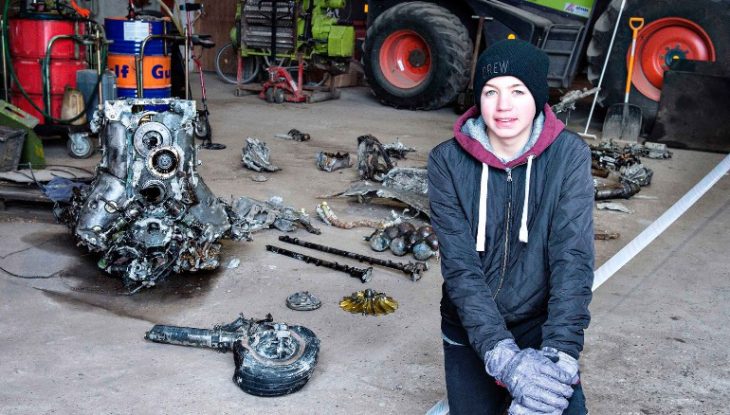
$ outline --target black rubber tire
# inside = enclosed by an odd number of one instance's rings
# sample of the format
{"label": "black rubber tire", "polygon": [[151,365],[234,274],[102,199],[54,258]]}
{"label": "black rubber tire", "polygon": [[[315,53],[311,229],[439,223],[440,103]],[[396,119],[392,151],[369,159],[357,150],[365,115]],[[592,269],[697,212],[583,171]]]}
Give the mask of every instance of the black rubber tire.
{"label": "black rubber tire", "polygon": [[94,140],[87,136],[80,145],[75,145],[70,137],[68,138],[66,143],[67,147],[67,152],[70,157],[77,159],[86,159],[91,157],[95,153],[96,149],[94,144]]}
{"label": "black rubber tire", "polygon": [[204,140],[209,140],[212,136],[212,130],[210,125],[209,120],[208,114],[206,114],[205,110],[198,110],[198,116],[194,123],[194,135],[197,139]]}
{"label": "black rubber tire", "polygon": [[301,339],[299,347],[304,349],[295,360],[282,362],[259,355],[253,350],[243,346],[241,341],[237,341],[234,345],[234,361],[236,368],[232,380],[245,392],[256,396],[269,397],[280,396],[296,392],[304,386],[312,375],[317,362],[320,342],[314,333],[306,327],[298,326],[290,326],[289,330]]}
{"label": "black rubber tire", "polygon": [[[604,77],[602,88],[598,101],[600,105],[606,108],[614,104],[623,102],[627,72],[626,57],[631,45],[632,32],[628,24],[629,17],[640,16],[645,19],[646,25],[657,19],[668,17],[681,17],[692,21],[703,27],[712,40],[716,51],[717,61],[726,66],[730,64],[730,26],[726,23],[730,17],[730,0],[699,0],[691,2],[668,0],[657,0],[649,2],[626,2]],[[596,22],[587,52],[588,65],[588,79],[597,86],[622,0],[613,0]],[[650,131],[654,123],[658,109],[658,102],[646,97],[632,85],[629,102],[641,107],[646,132]]]}
{"label": "black rubber tire", "polygon": [[[216,73],[221,80],[230,84],[237,84],[237,73],[236,75],[237,63],[231,62],[236,56],[237,51],[233,47],[233,43],[228,43],[220,48],[216,54],[215,65]],[[244,72],[242,76],[242,83],[245,84],[255,81],[259,74],[261,66],[260,58],[257,56],[244,57]]]}
{"label": "black rubber tire", "polygon": [[[399,108],[427,110],[439,108],[453,101],[457,94],[465,88],[469,79],[469,64],[473,47],[467,29],[458,18],[445,8],[427,2],[405,2],[392,7],[381,14],[367,31],[363,57],[365,75],[374,95],[384,104]],[[419,85],[413,88],[405,89],[397,87],[389,82],[384,76],[380,66],[379,54],[384,41],[393,33],[399,30],[411,30],[419,34],[429,46],[431,54],[431,69],[425,80]]]}

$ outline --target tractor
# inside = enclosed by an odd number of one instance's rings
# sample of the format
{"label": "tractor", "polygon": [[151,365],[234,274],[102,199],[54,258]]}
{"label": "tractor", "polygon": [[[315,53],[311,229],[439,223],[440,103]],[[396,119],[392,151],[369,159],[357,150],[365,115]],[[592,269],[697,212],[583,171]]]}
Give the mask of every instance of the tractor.
{"label": "tractor", "polygon": [[[591,83],[597,84],[606,61],[606,67],[598,101],[604,108],[623,101],[632,32],[627,22],[631,16],[644,17],[646,24],[639,36],[636,47],[636,62],[633,72],[630,101],[641,108],[645,126],[650,129],[656,117],[663,86],[664,73],[676,61],[710,61],[716,67],[727,68],[730,62],[730,0],[658,0],[648,1],[626,0],[616,36],[607,61],[612,34],[623,0],[444,0],[422,1],[371,0],[368,2],[367,33],[363,50],[363,61],[366,78],[373,92],[382,103],[399,108],[429,110],[441,107],[454,101],[458,94],[468,87],[473,56],[473,39],[483,35],[482,47],[512,35],[531,42],[545,51],[550,58],[549,85],[554,88],[569,88],[577,74],[584,72]],[[477,33],[477,16],[492,18],[484,23],[482,33]]]}

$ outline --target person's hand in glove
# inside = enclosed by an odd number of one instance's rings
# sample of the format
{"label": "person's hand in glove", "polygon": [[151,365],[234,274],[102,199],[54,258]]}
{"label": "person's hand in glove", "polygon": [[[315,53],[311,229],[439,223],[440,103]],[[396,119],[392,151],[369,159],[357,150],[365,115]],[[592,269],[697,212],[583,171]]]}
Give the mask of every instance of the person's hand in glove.
{"label": "person's hand in glove", "polygon": [[579,367],[578,360],[563,352],[551,347],[544,347],[540,350],[542,354],[556,364],[559,369],[564,372],[565,376],[570,378],[569,385],[575,385],[579,383],[579,374],[578,376]]}
{"label": "person's hand in glove", "polygon": [[513,339],[506,339],[501,341],[485,355],[486,371],[506,387],[516,403],[528,410],[539,413],[551,413],[564,410],[569,405],[567,400],[572,394],[574,389],[567,384],[572,380],[550,360],[537,350],[529,348],[520,350]]}
{"label": "person's hand in glove", "polygon": [[525,407],[521,405],[514,401],[512,401],[508,411],[508,415],[538,415],[536,414],[543,415],[562,415],[563,411],[562,409],[553,409],[548,412],[538,412],[534,410]]}

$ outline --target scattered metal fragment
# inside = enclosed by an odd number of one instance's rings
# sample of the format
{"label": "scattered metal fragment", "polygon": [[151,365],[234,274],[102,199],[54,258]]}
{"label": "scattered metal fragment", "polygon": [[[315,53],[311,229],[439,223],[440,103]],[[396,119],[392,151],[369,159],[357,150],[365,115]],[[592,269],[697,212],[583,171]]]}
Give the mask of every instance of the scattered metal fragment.
{"label": "scattered metal fragment", "polygon": [[616,199],[629,199],[641,190],[641,188],[638,184],[628,181],[621,183],[615,183],[611,185],[595,185],[595,192],[594,199],[598,201]]}
{"label": "scattered metal fragment", "polygon": [[222,352],[233,351],[235,366],[233,380],[244,392],[258,396],[280,396],[296,392],[304,386],[312,375],[317,362],[320,342],[314,333],[306,327],[274,322],[270,314],[263,320],[247,319],[241,314],[237,319],[228,324],[214,326],[212,330],[207,329],[160,325],[156,325],[145,334],[145,339],[159,343],[215,349]]}
{"label": "scattered metal fragment", "polygon": [[[195,101],[172,99],[131,99],[106,102],[102,116],[97,121],[103,146],[102,159],[97,168],[97,175],[89,189],[75,188],[69,205],[58,205],[53,213],[71,229],[79,244],[87,247],[89,251],[103,253],[97,265],[112,275],[121,276],[126,287],[132,292],[155,285],[172,273],[190,272],[216,269],[220,264],[220,239],[226,236],[231,226],[226,211],[226,204],[215,197],[196,171],[197,157],[193,135],[193,122],[196,116]],[[170,109],[164,112],[138,111],[146,105],[165,105]]]}
{"label": "scattered metal fragment", "polygon": [[359,181],[353,184],[345,191],[323,196],[320,198],[339,197],[347,197],[356,196],[361,201],[365,201],[373,197],[391,199],[399,201],[407,205],[418,213],[422,213],[429,217],[430,213],[428,201],[428,196],[427,173],[426,169],[410,168],[393,168],[386,174],[382,176],[383,183],[374,183],[366,181]]}
{"label": "scattered metal fragment", "polygon": [[258,172],[264,171],[273,172],[278,171],[281,169],[270,162],[270,151],[265,143],[255,138],[248,137],[246,140],[246,144],[242,151],[242,162],[245,167]]}
{"label": "scattered metal fragment", "polygon": [[307,291],[302,291],[293,294],[287,297],[286,302],[287,307],[293,310],[298,311],[310,311],[315,310],[321,307],[321,300],[312,294]]}
{"label": "scattered metal fragment", "polygon": [[268,177],[264,175],[253,175],[252,177],[251,175],[251,180],[255,182],[264,182],[268,181]]}
{"label": "scattered metal fragment", "polygon": [[366,180],[371,180],[379,182],[383,180],[384,175],[395,166],[387,152],[383,146],[377,138],[369,134],[358,137],[358,171],[361,179]]}
{"label": "scattered metal fragment", "polygon": [[405,159],[407,153],[416,151],[416,149],[405,145],[396,137],[396,142],[382,145],[384,149],[389,156],[394,159]]}
{"label": "scattered metal fragment", "polygon": [[624,181],[634,183],[642,187],[644,186],[648,186],[651,184],[651,180],[653,176],[653,171],[642,164],[635,164],[621,167],[619,171],[621,175],[621,180]]}
{"label": "scattered metal fragment", "polygon": [[260,230],[272,227],[284,232],[290,232],[295,230],[297,225],[302,227],[311,233],[320,234],[321,230],[312,225],[308,214],[303,210],[297,211],[291,207],[284,206],[283,201],[280,197],[275,196],[264,202],[248,197],[240,197],[227,207],[232,226],[230,232],[232,239],[247,239],[250,234]]}
{"label": "scattered metal fragment", "polygon": [[351,167],[352,163],[349,152],[341,153],[340,152],[334,153],[321,151],[316,154],[316,164],[319,169],[328,172]]}
{"label": "scattered metal fragment", "polygon": [[663,143],[650,142],[648,141],[643,144],[641,155],[653,159],[667,159],[672,157],[673,153],[667,149],[667,145]]}
{"label": "scattered metal fragment", "polygon": [[342,309],[351,313],[360,313],[363,315],[384,315],[394,312],[398,307],[398,302],[384,293],[377,292],[372,289],[365,290],[356,292],[347,297],[344,297],[340,303]]}
{"label": "scattered metal fragment", "polygon": [[598,210],[605,210],[616,211],[630,214],[634,212],[628,208],[621,203],[613,202],[597,202],[596,206]]}
{"label": "scattered metal fragment", "polygon": [[620,236],[620,234],[603,230],[596,230],[594,234],[594,240],[609,240],[618,239]]}
{"label": "scattered metal fragment", "polygon": [[362,283],[366,283],[370,281],[372,277],[372,267],[364,268],[358,268],[309,256],[282,248],[270,245],[266,245],[267,251],[273,252],[299,260],[307,263],[311,263],[317,266],[321,266],[343,272],[348,274],[352,277],[360,279]]}
{"label": "scattered metal fragment", "polygon": [[227,269],[231,269],[238,268],[240,264],[240,259],[236,258],[232,258],[228,263],[226,267]]}
{"label": "scattered metal fragment", "polygon": [[302,142],[304,141],[308,141],[311,139],[310,134],[302,132],[298,130],[293,128],[288,133],[284,134],[275,134],[274,137],[284,139]]}
{"label": "scattered metal fragment", "polygon": [[417,228],[412,224],[408,222],[402,222],[402,223],[374,231],[370,236],[365,237],[373,250],[380,252],[390,249],[393,254],[397,256],[403,256],[410,252],[413,253],[415,258],[420,261],[425,261],[434,256],[438,258],[438,251],[439,249],[437,237],[430,226],[426,225]]}
{"label": "scattered metal fragment", "polygon": [[326,201],[322,201],[316,208],[316,212],[321,220],[328,225],[340,228],[347,229],[358,227],[383,228],[391,225],[400,223],[403,216],[391,211],[392,220],[382,220],[378,221],[369,219],[364,219],[353,221],[344,221],[339,219],[330,208]]}
{"label": "scattered metal fragment", "polygon": [[584,88],[580,90],[572,90],[566,93],[560,97],[559,102],[551,107],[554,113],[557,114],[566,111],[570,111],[575,110],[575,103],[579,100],[586,97],[592,95],[597,92],[599,88],[596,87],[591,89]]}
{"label": "scattered metal fragment", "polygon": [[373,265],[379,265],[398,270],[410,276],[412,281],[418,281],[422,277],[421,273],[428,270],[428,264],[424,262],[417,262],[401,263],[388,260],[384,260],[340,249],[300,240],[297,238],[293,238],[287,235],[283,235],[279,237],[280,241],[293,244],[320,251],[350,258]]}

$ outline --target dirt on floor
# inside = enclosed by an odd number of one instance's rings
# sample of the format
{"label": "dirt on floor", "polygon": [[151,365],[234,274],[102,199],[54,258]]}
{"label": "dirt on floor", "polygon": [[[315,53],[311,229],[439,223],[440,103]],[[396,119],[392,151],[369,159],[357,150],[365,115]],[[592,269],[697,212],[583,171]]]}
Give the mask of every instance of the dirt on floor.
{"label": "dirt on floor", "polygon": [[[129,296],[120,281],[98,271],[95,257],[75,246],[67,228],[54,223],[47,210],[36,215],[9,205],[0,226],[0,328],[4,340],[0,345],[0,412],[7,414],[86,413],[357,414],[421,414],[445,396],[439,318],[441,283],[439,264],[431,259],[431,268],[418,283],[398,272],[376,266],[372,281],[366,285],[347,275],[266,252],[263,246],[278,243],[279,230],[256,232],[251,242],[224,241],[222,265],[239,258],[239,267],[173,277],[160,286]],[[584,385],[591,414],[723,413],[730,389],[727,351],[728,333],[723,327],[728,315],[727,260],[722,257],[728,242],[728,179],[724,179],[682,220],[594,295],[592,327],[588,329],[582,363]],[[320,196],[342,191],[358,179],[356,167],[327,173],[315,168],[315,154],[323,150],[356,153],[358,136],[371,133],[386,144],[398,140],[416,149],[398,166],[425,167],[429,149],[452,136],[452,109],[426,112],[397,110],[379,105],[366,88],[346,88],[340,100],[311,104],[269,104],[254,96],[234,97],[231,87],[210,78],[208,94],[214,141],[228,146],[222,151],[201,150],[199,174],[217,196],[230,200],[243,195],[263,200],[279,195],[286,204],[313,214]],[[276,320],[307,326],[321,339],[321,353],[313,378],[299,393],[277,398],[260,398],[245,394],[231,380],[234,367],[231,353],[149,343],[142,338],[154,323],[204,328],[231,321],[240,313],[261,318],[270,312]],[[676,150],[673,159],[645,161],[655,171],[653,184],[631,199],[621,202],[634,213],[595,211],[596,228],[621,234],[616,240],[596,241],[597,265],[602,264],[676,201],[722,158],[722,155]],[[323,234],[314,236],[301,229],[294,234],[301,239],[392,260],[392,254],[373,252],[362,238],[372,232],[369,228],[337,229],[313,219]],[[366,287],[385,292],[400,303],[396,313],[377,317],[349,314],[337,307],[340,299]],[[271,151],[271,161],[283,169],[261,183],[251,179],[259,174],[241,167],[241,150],[248,136],[264,140]],[[340,219],[384,219],[402,207],[340,198],[327,200]],[[317,295],[324,304],[317,311],[297,312],[285,307],[286,296],[305,289]],[[45,144],[49,163],[94,167],[100,154],[86,160],[70,160],[61,141]],[[273,137],[294,127],[311,135],[311,141],[295,142]],[[348,260],[300,248],[313,255],[340,262]],[[582,130],[580,114],[572,116],[573,130]]]}

